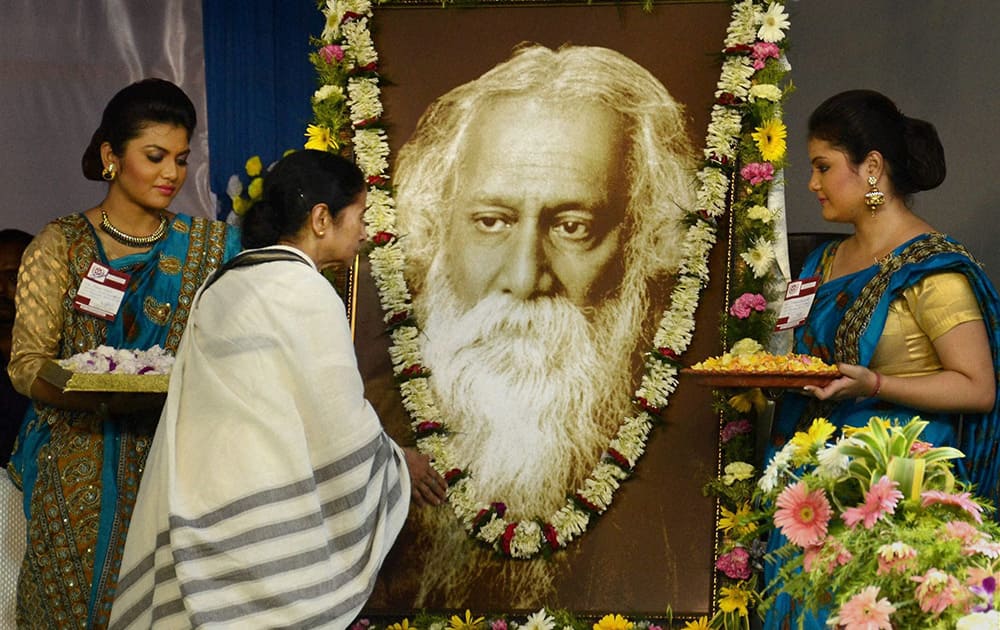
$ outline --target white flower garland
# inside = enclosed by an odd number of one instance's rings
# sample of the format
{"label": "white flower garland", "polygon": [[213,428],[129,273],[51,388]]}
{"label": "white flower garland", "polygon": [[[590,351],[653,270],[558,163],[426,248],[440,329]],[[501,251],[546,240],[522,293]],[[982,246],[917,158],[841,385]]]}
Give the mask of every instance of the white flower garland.
{"label": "white flower garland", "polygon": [[[560,549],[586,531],[592,517],[604,512],[644,451],[656,416],[665,408],[678,383],[678,358],[689,346],[694,328],[694,315],[702,290],[709,278],[708,256],[716,240],[715,220],[725,212],[730,183],[724,165],[735,163],[743,123],[739,110],[719,104],[712,108],[705,152],[708,164],[699,172],[698,211],[691,213],[677,282],[654,338],[655,348],[646,358],[646,371],[635,394],[637,412],[625,418],[602,458],[572,498],[545,519],[512,522],[504,518],[506,507],[501,503],[484,504],[473,499],[471,475],[460,469],[449,449],[448,429],[437,408],[422,361],[418,328],[411,318],[412,297],[404,276],[405,255],[395,235],[396,206],[390,193],[386,190],[389,149],[384,130],[370,126],[382,113],[378,78],[349,78],[346,88],[356,161],[370,183],[366,216],[369,235],[376,246],[370,254],[371,269],[391,331],[390,357],[420,450],[433,458],[435,467],[449,480],[449,503],[468,533],[503,554],[515,558],[531,558],[543,552]],[[379,60],[368,27],[373,5],[366,0],[328,0],[322,10],[326,20],[322,43],[341,45],[348,60],[371,71]],[[775,91],[751,84],[755,69],[746,57],[728,57],[723,65],[715,96],[728,93],[740,98],[774,98]],[[766,15],[753,0],[735,3],[725,46],[754,43]],[[763,243],[752,257],[762,265],[771,244]],[[771,4],[769,37],[779,27]]]}

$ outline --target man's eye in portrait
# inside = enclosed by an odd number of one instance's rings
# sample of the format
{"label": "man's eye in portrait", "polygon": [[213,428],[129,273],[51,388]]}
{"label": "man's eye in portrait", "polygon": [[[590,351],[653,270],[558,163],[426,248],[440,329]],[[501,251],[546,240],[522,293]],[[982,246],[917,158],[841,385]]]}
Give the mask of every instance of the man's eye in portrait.
{"label": "man's eye in portrait", "polygon": [[564,242],[569,245],[578,247],[588,245],[592,243],[597,235],[594,232],[594,219],[577,216],[561,216],[557,217],[551,229],[553,235],[553,239],[557,242]]}
{"label": "man's eye in portrait", "polygon": [[511,227],[516,220],[511,217],[493,213],[489,214],[473,214],[472,220],[476,228],[482,232],[491,234],[503,232]]}

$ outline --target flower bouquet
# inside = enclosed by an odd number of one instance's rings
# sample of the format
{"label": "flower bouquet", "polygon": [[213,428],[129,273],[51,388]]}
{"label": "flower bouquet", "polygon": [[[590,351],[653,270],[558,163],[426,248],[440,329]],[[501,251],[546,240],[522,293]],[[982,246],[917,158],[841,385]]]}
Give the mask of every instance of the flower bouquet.
{"label": "flower bouquet", "polygon": [[762,593],[761,610],[766,610],[782,592],[792,597],[799,613],[825,610],[829,615],[828,626],[849,628],[1000,628],[996,584],[1000,576],[1000,528],[987,516],[994,508],[975,496],[953,474],[952,461],[964,455],[952,447],[936,447],[918,438],[928,423],[916,417],[902,426],[874,416],[864,428],[845,427],[841,436],[831,442],[837,429],[825,419],[817,418],[807,430],[796,434],[773,458],[758,483],[757,500],[768,507],[763,513],[789,541],[767,558],[781,565],[777,575]]}

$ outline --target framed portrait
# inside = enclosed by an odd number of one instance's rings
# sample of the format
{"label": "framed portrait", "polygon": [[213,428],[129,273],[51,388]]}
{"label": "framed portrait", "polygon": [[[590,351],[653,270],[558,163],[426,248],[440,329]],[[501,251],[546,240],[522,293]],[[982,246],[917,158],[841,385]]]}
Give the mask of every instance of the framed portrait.
{"label": "framed portrait", "polygon": [[[467,610],[530,613],[544,606],[590,617],[612,612],[652,618],[686,619],[713,613],[717,508],[701,489],[719,471],[719,421],[710,390],[681,379],[645,440],[645,449],[625,480],[613,488],[613,499],[568,542],[549,553],[499,553],[465,529],[450,506],[414,508],[385,565],[363,615],[373,618]],[[406,182],[421,179],[423,171],[397,160],[401,153],[413,161],[438,151],[417,146],[418,131],[438,119],[428,112],[448,94],[500,72],[526,49],[584,49],[584,57],[607,55],[649,75],[677,106],[676,115],[687,156],[700,156],[720,69],[719,51],[726,36],[730,7],[726,2],[655,3],[650,10],[627,4],[514,3],[443,8],[436,4],[379,5],[370,25],[378,55],[394,188],[401,218],[408,210]],[[469,142],[447,166],[439,167],[448,192],[440,210],[463,218],[441,224],[453,240],[429,245],[417,241],[437,232],[404,227],[400,235],[409,253],[423,247],[444,257],[427,265],[427,277],[413,283],[418,326],[431,345],[459,326],[448,320],[436,323],[418,320],[438,307],[428,298],[421,312],[420,292],[430,290],[435,263],[457,288],[456,301],[477,303],[497,269],[524,251],[497,247],[497,233],[514,234],[532,224],[556,244],[541,245],[528,272],[541,291],[557,282],[571,296],[574,278],[588,274],[599,303],[587,305],[586,313],[599,312],[612,301],[636,254],[633,236],[647,218],[630,206],[611,221],[601,217],[617,208],[612,192],[593,208],[577,200],[545,205],[533,215],[522,202],[493,200],[482,212],[472,184],[505,171],[511,161],[526,159],[497,183],[498,190],[525,200],[543,197],[552,181],[562,181],[575,156],[609,165],[599,176],[577,178],[604,192],[623,187],[622,197],[631,199],[636,168],[647,166],[633,154],[635,123],[607,124],[590,115],[585,100],[565,99],[552,108],[535,110],[533,100],[501,94],[469,108],[475,120],[462,132]],[[565,397],[562,415],[547,411],[562,434],[532,433],[541,421],[525,421],[544,395],[502,395],[462,412],[477,419],[490,415],[494,433],[476,435],[470,425],[463,430],[471,470],[495,469],[496,487],[507,489],[540,476],[538,490],[529,485],[526,496],[548,491],[543,478],[560,475],[557,450],[583,430],[570,422],[587,414],[580,399],[603,401],[609,381],[600,378],[612,362],[635,381],[621,388],[628,404],[635,404],[636,372],[654,346],[653,334],[638,323],[630,344],[596,326],[592,331],[593,352],[566,352],[567,373],[577,373],[573,391],[554,376],[517,391],[557,392]],[[404,446],[414,444],[413,419],[408,415],[389,356],[390,340],[369,266],[362,261],[353,291],[355,340],[367,394],[391,436]],[[726,241],[721,226],[719,240],[708,262],[712,279],[700,294],[688,355],[699,358],[718,353],[720,317],[726,298]],[[651,285],[634,319],[658,323],[670,300],[672,279]],[[561,251],[598,251],[601,242],[613,243],[597,264],[582,267],[551,261]],[[498,364],[513,364],[537,351],[535,342],[497,344]],[[457,383],[490,360],[486,354],[470,367],[457,367],[440,358],[431,373],[443,380],[449,370]],[[565,448],[585,453],[590,468],[612,449],[575,444]],[[552,340],[529,317],[520,324],[542,344]],[[473,385],[438,385],[460,397],[478,389]],[[583,67],[577,86],[604,80]],[[564,502],[578,487],[572,483],[558,490]],[[681,224],[677,224],[671,247],[680,248]],[[517,293],[509,277],[500,293]],[[460,357],[454,346],[438,355]],[[490,465],[475,460],[485,453],[492,458]],[[490,308],[471,317],[486,320]]]}

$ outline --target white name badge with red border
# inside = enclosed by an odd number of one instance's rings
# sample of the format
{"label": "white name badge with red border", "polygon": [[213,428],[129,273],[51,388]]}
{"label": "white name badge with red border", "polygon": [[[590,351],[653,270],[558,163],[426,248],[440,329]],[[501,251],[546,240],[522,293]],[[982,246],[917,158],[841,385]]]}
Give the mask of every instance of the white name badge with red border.
{"label": "white name badge with red border", "polygon": [[774,331],[783,331],[798,327],[805,323],[815,298],[815,294],[820,283],[820,276],[812,277],[789,282],[786,288],[785,298],[778,317]]}
{"label": "white name badge with red border", "polygon": [[75,309],[109,321],[114,320],[124,296],[130,277],[129,275],[115,270],[95,261],[91,265],[77,292],[73,305]]}

